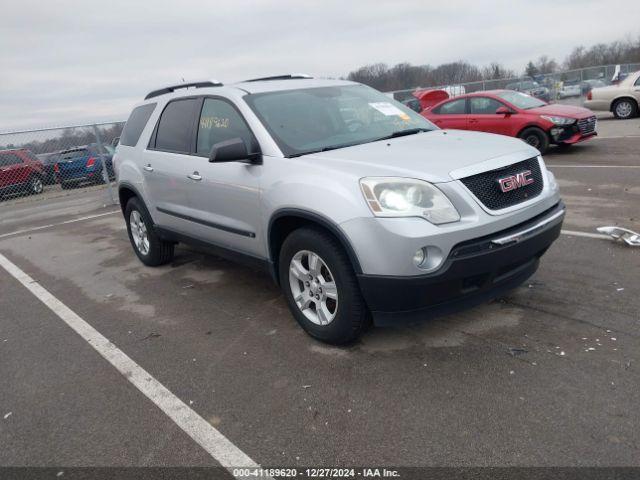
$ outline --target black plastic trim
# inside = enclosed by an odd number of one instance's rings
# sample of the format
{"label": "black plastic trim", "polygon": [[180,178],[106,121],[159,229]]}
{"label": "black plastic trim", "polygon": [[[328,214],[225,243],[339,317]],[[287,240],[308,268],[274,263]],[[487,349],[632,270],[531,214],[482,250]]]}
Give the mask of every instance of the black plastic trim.
{"label": "black plastic trim", "polygon": [[209,227],[243,236],[250,238],[255,238],[256,234],[253,232],[235,228],[211,222],[201,219],[196,218],[191,216],[179,213],[160,207],[156,207],[156,210],[162,213],[203,225]]}
{"label": "black plastic trim", "polygon": [[[536,271],[540,258],[559,236],[563,220],[562,216],[517,242],[503,246],[491,244],[490,238],[497,239],[514,230],[539,221],[540,215],[529,221],[493,235],[457,245],[441,269],[434,273],[410,277],[370,275],[358,275],[359,284],[366,302],[372,312],[375,323],[381,325],[403,321],[414,321],[461,310],[494,298],[518,286]],[[549,216],[565,207],[560,203],[542,215]]]}
{"label": "black plastic trim", "polygon": [[160,238],[165,241],[172,242],[178,242],[206,249],[210,253],[264,272],[270,274],[272,269],[269,260],[230,248],[227,246],[223,246],[164,227],[155,225],[154,229]]}
{"label": "black plastic trim", "polygon": [[[269,248],[269,252],[271,252],[271,247],[270,240],[273,223],[278,219],[284,217],[297,217],[317,223],[324,227],[337,237],[347,254],[350,260],[356,274],[361,274],[362,270],[359,261],[351,244],[347,237],[337,224],[325,217],[317,213],[302,209],[289,208],[286,208],[275,211],[269,222],[268,230]],[[270,253],[270,261],[274,261]]]}

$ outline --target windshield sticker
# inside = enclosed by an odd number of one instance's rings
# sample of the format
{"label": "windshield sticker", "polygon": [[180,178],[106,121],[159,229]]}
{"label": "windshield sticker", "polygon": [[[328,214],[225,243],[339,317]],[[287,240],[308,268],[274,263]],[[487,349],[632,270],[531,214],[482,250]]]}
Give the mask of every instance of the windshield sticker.
{"label": "windshield sticker", "polygon": [[408,120],[409,116],[404,112],[395,106],[388,102],[374,102],[368,104],[386,116],[399,116],[404,120]]}

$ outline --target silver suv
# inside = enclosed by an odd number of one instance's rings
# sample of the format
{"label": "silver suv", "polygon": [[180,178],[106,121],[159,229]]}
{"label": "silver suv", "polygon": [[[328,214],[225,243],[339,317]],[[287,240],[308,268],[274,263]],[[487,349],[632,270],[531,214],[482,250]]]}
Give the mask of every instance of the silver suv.
{"label": "silver suv", "polygon": [[310,335],[323,341],[338,344],[353,341],[370,323],[383,324],[422,319],[486,301],[516,287],[536,271],[539,259],[558,236],[565,212],[553,174],[547,170],[539,152],[519,140],[503,136],[465,131],[441,130],[415,112],[372,88],[352,82],[287,75],[246,81],[226,86],[218,82],[187,83],[151,92],[132,113],[124,129],[115,157],[120,202],[135,253],[145,265],[155,266],[171,262],[176,242],[202,244],[268,270],[282,289],[294,317]]}

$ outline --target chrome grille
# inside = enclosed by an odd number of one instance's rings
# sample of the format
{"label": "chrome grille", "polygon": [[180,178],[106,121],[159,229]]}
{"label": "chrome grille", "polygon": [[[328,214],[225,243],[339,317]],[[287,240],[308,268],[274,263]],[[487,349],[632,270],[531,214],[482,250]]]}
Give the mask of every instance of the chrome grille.
{"label": "chrome grille", "polygon": [[595,132],[596,126],[596,116],[592,116],[587,118],[581,119],[578,122],[578,128],[582,136],[591,134]]}

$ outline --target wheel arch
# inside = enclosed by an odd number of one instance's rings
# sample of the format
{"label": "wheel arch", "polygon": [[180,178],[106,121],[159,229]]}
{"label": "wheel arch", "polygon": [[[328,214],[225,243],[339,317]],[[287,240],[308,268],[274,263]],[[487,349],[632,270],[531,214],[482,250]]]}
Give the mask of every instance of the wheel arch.
{"label": "wheel arch", "polygon": [[538,124],[534,123],[529,123],[520,128],[521,129],[517,132],[516,137],[521,138],[522,133],[526,130],[531,128],[535,128],[539,130],[549,137],[549,134],[547,130],[546,130]]}
{"label": "wheel arch", "polygon": [[611,101],[609,111],[612,112],[614,111],[614,108],[617,102],[621,100],[628,100],[635,104],[637,109],[640,105],[637,99],[630,95],[626,94],[625,94],[618,97],[617,97]]}
{"label": "wheel arch", "polygon": [[[296,229],[309,226],[322,229],[326,231],[336,238],[344,249],[356,274],[363,273],[356,254],[349,240],[339,226],[329,219],[320,214],[306,210],[293,208],[285,208],[276,211],[271,217],[269,221],[267,237],[269,258],[274,272],[277,272],[280,251],[282,244],[288,235]],[[278,275],[273,275],[278,283]]]}
{"label": "wheel arch", "polygon": [[118,187],[118,194],[120,206],[122,213],[124,214],[127,202],[132,198],[136,197],[145,204],[143,198],[137,189],[132,185],[128,183],[121,183]]}

